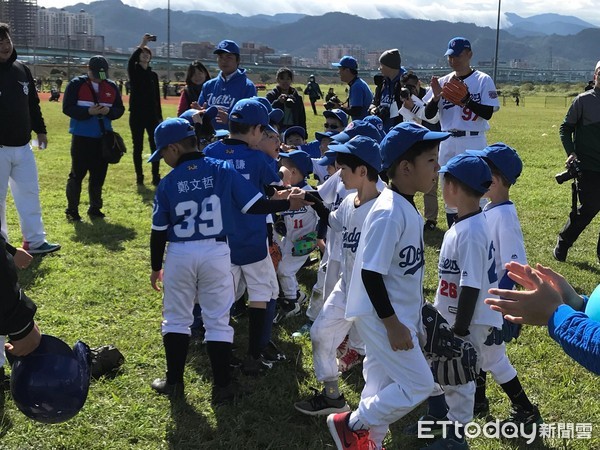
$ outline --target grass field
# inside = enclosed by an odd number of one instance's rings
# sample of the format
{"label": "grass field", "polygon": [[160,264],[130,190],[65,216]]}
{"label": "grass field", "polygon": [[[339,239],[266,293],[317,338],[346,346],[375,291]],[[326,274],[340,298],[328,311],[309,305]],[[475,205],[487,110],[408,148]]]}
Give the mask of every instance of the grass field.
{"label": "grass field", "polygon": [[[127,358],[122,373],[115,378],[93,382],[85,408],[72,421],[58,425],[40,425],[19,414],[8,394],[0,421],[0,449],[334,449],[324,418],[309,418],[294,411],[293,403],[318,385],[312,372],[310,340],[292,340],[289,335],[304,323],[304,317],[294,318],[274,331],[289,359],[261,378],[251,379],[240,375],[241,382],[249,387],[250,393],[234,405],[214,409],[210,404],[209,360],[200,344],[190,349],[186,374],[186,402],[170,404],[169,400],[153,393],[148,383],[164,373],[165,363],[160,333],[161,297],[150,288],[149,239],[153,187],[137,188],[130,152],[119,164],[110,167],[104,191],[106,220],[91,222],[86,216],[80,225],[65,222],[65,185],[70,168],[68,122],[58,103],[42,102],[49,133],[49,149],[36,153],[42,194],[43,216],[49,240],[63,244],[59,253],[35,260],[31,267],[19,274],[23,287],[38,304],[37,319],[42,330],[73,344],[79,338],[93,347],[110,343],[117,345]],[[590,293],[599,281],[600,268],[595,253],[599,222],[595,219],[572,249],[567,263],[555,263],[550,253],[570,208],[570,187],[556,184],[553,175],[562,170],[565,156],[558,138],[558,127],[565,113],[564,106],[515,107],[511,103],[493,116],[488,142],[502,140],[517,149],[524,160],[524,173],[512,192],[523,228],[529,259],[559,269],[581,293]],[[597,378],[569,359],[541,328],[526,327],[518,341],[509,345],[509,354],[531,399],[538,404],[547,423],[590,423],[600,427]],[[514,449],[519,448],[600,449],[600,431],[594,428],[591,440],[559,438],[542,440],[528,446],[522,441],[502,441],[480,437],[470,441],[473,449]],[[437,252],[443,236],[442,230],[426,235],[426,296],[431,299],[436,287]],[[402,435],[401,430],[423,412],[423,407],[392,427],[385,444],[388,449],[417,449],[426,444]],[[357,405],[362,385],[360,369],[343,376],[342,387],[351,406]],[[509,410],[508,400],[492,381],[488,389],[493,417],[504,418]],[[18,244],[20,236],[16,213],[9,196],[8,222],[12,242]],[[239,356],[246,349],[244,320],[236,324]],[[114,124],[130,144],[127,115]],[[315,277],[311,269],[302,275],[302,287],[309,293]],[[322,126],[322,116],[313,116],[307,108],[311,134]],[[164,105],[165,117],[175,113],[175,104]],[[84,188],[81,211],[87,209],[87,196]]]}

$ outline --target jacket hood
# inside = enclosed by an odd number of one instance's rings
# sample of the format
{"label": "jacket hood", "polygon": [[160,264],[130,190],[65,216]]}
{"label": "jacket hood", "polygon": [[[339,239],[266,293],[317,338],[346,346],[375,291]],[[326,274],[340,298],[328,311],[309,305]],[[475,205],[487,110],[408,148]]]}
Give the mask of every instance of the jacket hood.
{"label": "jacket hood", "polygon": [[13,51],[11,55],[7,61],[5,62],[0,63],[0,67],[7,67],[11,65],[15,62],[17,58],[17,54],[16,49],[13,49]]}

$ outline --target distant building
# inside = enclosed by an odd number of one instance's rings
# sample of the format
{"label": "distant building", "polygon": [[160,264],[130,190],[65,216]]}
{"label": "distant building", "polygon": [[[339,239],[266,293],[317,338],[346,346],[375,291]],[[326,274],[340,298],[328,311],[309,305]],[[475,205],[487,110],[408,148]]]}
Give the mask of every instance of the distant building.
{"label": "distant building", "polygon": [[275,50],[265,45],[257,44],[253,42],[242,42],[242,45],[240,49],[241,53],[241,57],[242,63],[248,64],[249,63],[264,63],[266,60],[266,55],[271,55],[275,54]]}
{"label": "distant building", "polygon": [[76,13],[71,13],[64,10],[50,10],[42,7],[38,9],[37,18],[37,39],[35,45],[39,47],[52,48],[66,48],[103,51],[104,44],[104,40],[103,36],[95,36],[95,21],[93,16],[83,10]]}
{"label": "distant building", "polygon": [[353,56],[359,62],[359,69],[366,68],[366,50],[360,45],[337,44],[339,45],[328,45],[317,48],[317,63],[325,67],[330,66],[332,62],[337,62],[345,55]]}
{"label": "distant building", "polygon": [[201,42],[182,42],[181,47],[181,54],[183,58],[198,59],[213,59],[214,57],[213,52],[216,44],[206,41]]}
{"label": "distant building", "polygon": [[11,29],[11,37],[16,46],[23,47],[33,46],[35,42],[37,23],[37,0],[0,0],[0,20],[8,24]]}

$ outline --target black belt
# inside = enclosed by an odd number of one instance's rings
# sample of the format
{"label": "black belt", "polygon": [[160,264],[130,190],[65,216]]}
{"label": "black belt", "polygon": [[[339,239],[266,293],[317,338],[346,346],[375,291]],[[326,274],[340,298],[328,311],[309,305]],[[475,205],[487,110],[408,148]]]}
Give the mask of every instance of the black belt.
{"label": "black belt", "polygon": [[458,137],[473,136],[477,136],[481,133],[478,131],[472,131],[452,130],[448,130],[447,132],[451,134],[452,137]]}
{"label": "black belt", "polygon": [[220,236],[215,238],[215,241],[220,242],[227,242],[227,237],[225,236]]}

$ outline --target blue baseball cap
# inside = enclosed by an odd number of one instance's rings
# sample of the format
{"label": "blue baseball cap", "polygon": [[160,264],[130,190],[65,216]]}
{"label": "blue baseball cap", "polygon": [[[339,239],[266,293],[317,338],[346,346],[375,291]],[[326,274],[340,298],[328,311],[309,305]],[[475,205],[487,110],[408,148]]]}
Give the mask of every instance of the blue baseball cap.
{"label": "blue baseball cap", "polygon": [[361,119],[365,122],[369,123],[374,126],[379,132],[382,140],[385,135],[385,134],[383,122],[381,118],[375,115],[369,115]]}
{"label": "blue baseball cap", "polygon": [[492,180],[492,175],[489,167],[482,157],[466,153],[462,153],[450,159],[445,165],[440,168],[439,173],[449,173],[468,186],[477,192],[483,194],[488,191]]}
{"label": "blue baseball cap", "polygon": [[347,125],[343,131],[333,136],[333,140],[338,143],[343,143],[347,142],[351,139],[356,136],[366,136],[371,138],[375,140],[379,143],[382,139],[381,135],[377,128],[371,124],[362,120],[356,120],[351,122]]}
{"label": "blue baseball cap", "polygon": [[285,143],[288,137],[294,134],[300,135],[304,140],[306,140],[308,136],[307,132],[303,127],[299,126],[292,126],[284,131],[283,134],[283,142]]}
{"label": "blue baseball cap", "polygon": [[328,132],[315,132],[315,137],[319,142],[324,138],[331,138],[338,133],[330,131],[326,131]]}
{"label": "blue baseball cap", "polygon": [[342,122],[342,126],[346,126],[348,122],[348,115],[342,110],[337,108],[329,110],[325,110],[322,115],[326,118],[334,118],[339,120]]}
{"label": "blue baseball cap", "polygon": [[[182,113],[179,117],[185,119],[193,126],[194,126],[193,116],[200,111],[196,109],[188,109]],[[206,118],[210,120],[214,119],[218,113],[218,108],[214,106],[210,106],[212,107],[207,108],[202,115],[202,119]]]}
{"label": "blue baseball cap", "polygon": [[283,118],[284,114],[283,110],[277,108],[273,108],[270,102],[264,97],[254,96],[256,97],[250,97],[259,101],[262,105],[266,107],[269,114],[269,119],[270,123],[278,124]]}
{"label": "blue baseball cap", "polygon": [[329,150],[324,153],[324,154],[320,159],[316,160],[316,164],[323,166],[335,166],[335,162],[337,153],[334,151]]}
{"label": "blue baseball cap", "polygon": [[366,136],[358,135],[343,143],[335,144],[331,144],[328,146],[329,150],[328,152],[352,154],[360,159],[373,168],[378,172],[381,170],[381,160],[379,144],[376,140]]}
{"label": "blue baseball cap", "polygon": [[485,158],[489,160],[511,184],[515,184],[522,171],[523,166],[522,161],[515,149],[502,142],[498,142],[488,146],[481,150],[467,150],[465,153]]}
{"label": "blue baseball cap", "polygon": [[261,125],[273,132],[278,133],[270,124],[270,117],[267,108],[259,101],[255,98],[241,99],[233,106],[229,114],[229,121],[251,125]]}
{"label": "blue baseball cap", "polygon": [[400,157],[416,143],[421,141],[434,140],[445,140],[452,134],[445,132],[435,132],[413,122],[402,122],[391,129],[386,135],[380,144],[382,163],[382,169],[388,169],[396,159]]}
{"label": "blue baseball cap", "polygon": [[358,69],[358,65],[357,61],[354,57],[346,55],[342,57],[338,63],[332,63],[332,66],[338,67],[342,67],[356,70]]}
{"label": "blue baseball cap", "polygon": [[280,158],[286,158],[290,159],[293,163],[302,173],[305,177],[312,173],[313,169],[312,159],[310,157],[308,153],[302,150],[294,150],[288,153],[283,153],[283,152],[279,154]]}
{"label": "blue baseball cap", "polygon": [[159,161],[162,157],[160,152],[169,145],[180,141],[191,136],[195,136],[195,131],[194,126],[190,125],[189,121],[183,118],[168,118],[159,124],[154,131],[154,140],[156,145],[156,149],[147,161],[150,162],[154,162]]}
{"label": "blue baseball cap", "polygon": [[462,37],[455,37],[449,41],[448,46],[448,50],[446,51],[444,56],[457,56],[461,54],[463,50],[467,49],[471,50],[471,43],[466,38]]}
{"label": "blue baseball cap", "polygon": [[231,40],[222,40],[215,48],[215,49],[212,54],[229,53],[240,55],[240,49],[236,42],[235,42]]}

